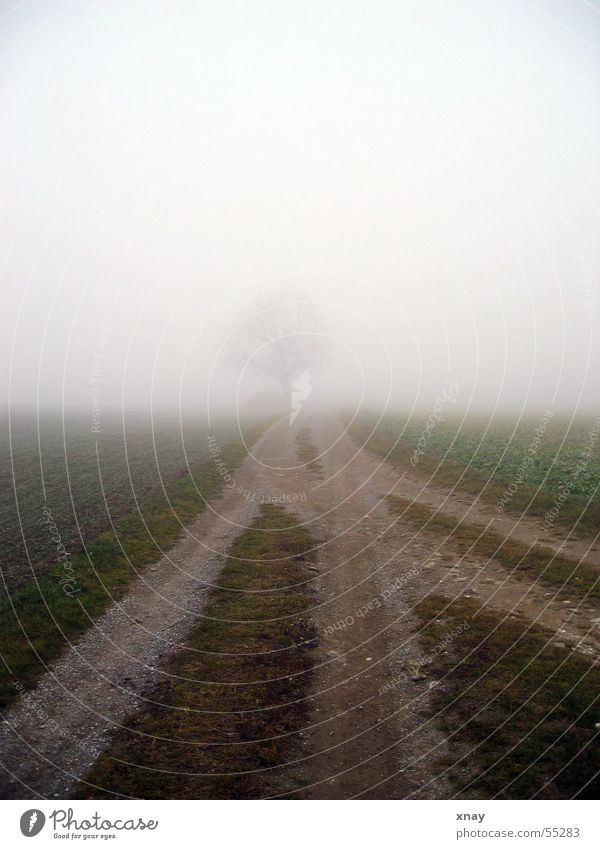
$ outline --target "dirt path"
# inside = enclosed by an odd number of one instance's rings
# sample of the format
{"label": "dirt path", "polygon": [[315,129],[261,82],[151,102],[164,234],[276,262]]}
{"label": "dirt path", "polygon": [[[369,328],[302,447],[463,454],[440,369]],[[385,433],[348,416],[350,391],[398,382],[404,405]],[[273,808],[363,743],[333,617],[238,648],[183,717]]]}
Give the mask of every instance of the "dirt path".
{"label": "dirt path", "polygon": [[[551,529],[545,529],[543,518],[497,510],[494,503],[480,497],[476,497],[457,488],[445,487],[432,483],[425,473],[419,475],[419,466],[399,469],[384,461],[384,466],[394,470],[394,475],[385,479],[396,488],[394,493],[440,510],[444,514],[482,525],[527,544],[539,544],[559,554],[585,563],[600,571],[600,539],[586,537],[561,529],[560,524]],[[355,451],[361,451],[360,446],[355,441]]]}
{"label": "dirt path", "polygon": [[[301,789],[286,797],[325,799],[364,798],[407,798],[429,782],[427,797],[447,797],[450,791],[445,781],[435,777],[434,761],[444,749],[445,736],[430,719],[429,688],[409,677],[401,689],[392,685],[395,680],[420,659],[415,625],[406,596],[406,584],[398,590],[398,582],[410,581],[414,558],[397,558],[397,539],[384,533],[391,521],[386,508],[377,499],[378,483],[365,482],[364,468],[345,464],[354,451],[350,438],[344,437],[327,452],[340,433],[337,421],[314,424],[312,435],[319,451],[326,452],[321,459],[323,468],[320,478],[311,473],[308,501],[293,508],[303,518],[316,541],[316,590],[320,601],[311,614],[318,628],[320,663],[316,666],[312,691],[312,723],[306,730],[306,759],[298,765]],[[289,457],[281,456],[282,465],[290,463]],[[395,595],[394,604],[385,601]]]}
{"label": "dirt path", "polygon": [[[114,605],[44,678],[36,690],[24,696],[8,713],[0,735],[0,758],[15,774],[5,782],[2,795],[63,797],[110,740],[110,735],[160,677],[159,658],[178,648],[203,606],[207,586],[218,577],[221,555],[256,513],[263,496],[289,508],[305,523],[316,541],[314,575],[318,601],[311,612],[320,638],[310,694],[311,720],[303,735],[303,756],[289,768],[294,780],[282,782],[282,796],[301,798],[448,798],[452,793],[439,764],[446,751],[446,740],[431,708],[432,682],[423,663],[413,606],[429,593],[441,591],[450,596],[471,595],[508,613],[518,611],[553,629],[561,640],[597,657],[600,651],[598,630],[590,626],[599,611],[590,605],[565,604],[545,587],[511,575],[495,561],[486,562],[441,544],[444,537],[429,530],[421,531],[389,512],[385,496],[390,493],[413,498],[414,481],[400,479],[397,471],[356,446],[349,436],[340,434],[340,423],[334,417],[312,423],[312,439],[323,454],[321,475],[298,463],[294,429],[283,420],[268,431],[235,475],[236,488],[230,489],[188,529],[188,536],[165,558],[136,581],[122,602]],[[443,510],[461,516],[466,509],[461,495],[453,502],[446,492]]]}
{"label": "dirt path", "polygon": [[[121,600],[113,604],[43,677],[34,691],[28,692],[5,714],[0,733],[0,797],[19,798],[33,796],[62,798],[108,744],[111,732],[140,704],[140,694],[148,690],[160,674],[156,667],[161,658],[181,647],[193,623],[202,610],[208,586],[218,578],[222,555],[243,527],[249,523],[257,510],[256,504],[240,495],[236,488],[230,488],[190,524],[183,539],[155,565],[144,569]],[[247,458],[235,475],[236,484],[250,492],[261,492],[263,486],[268,486],[264,468]],[[258,442],[257,449],[271,438],[268,431]]]}
{"label": "dirt path", "polygon": [[[355,442],[344,439],[332,450],[335,468],[344,470],[337,476],[345,480],[342,487],[355,509],[339,508],[346,511],[349,523],[363,515],[356,505],[360,500],[371,513],[349,532],[359,535],[365,544],[379,534],[394,555],[394,560],[406,561],[419,570],[418,582],[410,584],[419,590],[412,596],[418,600],[432,587],[439,586],[440,591],[453,595],[459,592],[477,596],[486,603],[511,612],[519,612],[561,634],[560,638],[576,646],[585,653],[600,657],[600,628],[593,626],[599,612],[597,603],[556,597],[555,590],[541,582],[534,582],[522,574],[513,573],[497,561],[466,553],[445,540],[445,534],[401,519],[387,511],[386,496],[390,494],[440,508],[442,513],[485,525],[490,516],[484,505],[472,509],[468,498],[460,493],[455,499],[449,491],[437,492],[435,498],[422,496],[422,485],[418,490],[414,479],[402,476],[386,462],[382,462],[368,452],[358,450]],[[538,538],[525,535],[528,524],[522,522],[513,536],[530,545]],[[508,517],[503,517],[502,530],[508,533],[513,526]],[[571,555],[577,549],[581,557],[581,542],[571,541]],[[561,552],[567,554],[570,549],[566,543]],[[323,434],[322,441],[326,441],[332,435]],[[557,549],[561,547],[560,539],[556,537]]]}
{"label": "dirt path", "polygon": [[[478,598],[509,616],[519,612],[552,629],[559,640],[589,655],[600,656],[600,635],[591,622],[600,613],[594,604],[565,603],[545,586],[511,574],[496,561],[485,561],[452,548],[439,533],[420,529],[388,512],[386,498],[388,493],[414,498],[413,482],[400,481],[396,470],[364,451],[359,451],[347,435],[340,439],[338,424],[328,421],[313,424],[313,439],[322,455],[322,481],[316,480],[304,516],[313,535],[319,540],[317,586],[322,603],[313,613],[320,634],[323,663],[316,671],[314,722],[307,738],[312,756],[304,766],[302,795],[317,798],[346,798],[357,796],[380,798],[447,798],[452,793],[438,766],[446,753],[444,736],[433,716],[430,701],[432,681],[423,665],[416,622],[412,612],[414,605],[429,594],[441,592],[453,598],[464,595]],[[454,515],[462,515],[463,502],[453,503],[446,493],[444,503]]]}

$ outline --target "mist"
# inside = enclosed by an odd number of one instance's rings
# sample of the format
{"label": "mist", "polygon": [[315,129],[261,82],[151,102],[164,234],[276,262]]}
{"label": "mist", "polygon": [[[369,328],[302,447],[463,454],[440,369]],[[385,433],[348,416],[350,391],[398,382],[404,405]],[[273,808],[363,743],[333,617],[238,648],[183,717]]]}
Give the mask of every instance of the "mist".
{"label": "mist", "polygon": [[448,383],[457,385],[456,409],[598,411],[598,314],[598,11],[581,2],[333,3],[54,2],[5,4],[0,28],[2,151],[2,406],[172,412],[238,409],[257,394],[279,392],[276,381],[251,363],[232,365],[230,352],[262,305],[310,303],[328,353],[311,369],[312,405],[427,409]]}

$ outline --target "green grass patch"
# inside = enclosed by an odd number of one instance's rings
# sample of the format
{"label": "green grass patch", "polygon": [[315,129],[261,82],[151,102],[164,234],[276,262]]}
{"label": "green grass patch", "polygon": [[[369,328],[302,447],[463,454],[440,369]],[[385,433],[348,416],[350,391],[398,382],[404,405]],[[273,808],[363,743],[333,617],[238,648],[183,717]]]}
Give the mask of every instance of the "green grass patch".
{"label": "green grass patch", "polygon": [[[211,458],[191,469],[191,473],[170,484],[166,489],[170,505],[164,497],[153,496],[135,512],[116,523],[114,529],[100,534],[82,551],[69,555],[69,573],[74,576],[68,595],[65,591],[65,568],[61,563],[41,570],[40,574],[3,597],[0,603],[0,707],[7,707],[23,689],[33,688],[49,663],[57,658],[63,649],[83,634],[90,624],[121,596],[141,568],[160,559],[161,552],[170,549],[182,533],[182,527],[202,511],[206,501],[215,497],[222,489],[223,479]],[[220,458],[230,470],[236,468],[247,455],[242,443],[232,443],[224,447]],[[246,436],[253,442],[264,429],[258,426]]]}
{"label": "green grass patch", "polygon": [[297,454],[300,462],[306,465],[312,471],[319,475],[322,473],[322,466],[318,458],[319,452],[312,440],[310,427],[306,425],[299,429],[296,438]]}
{"label": "green grass patch", "polygon": [[278,791],[282,765],[293,759],[300,746],[298,733],[307,723],[306,697],[310,681],[311,653],[317,635],[304,614],[314,600],[306,583],[308,575],[304,552],[312,547],[309,533],[297,525],[297,519],[277,506],[265,505],[253,526],[236,538],[219,578],[219,587],[212,588],[204,615],[196,623],[186,649],[176,654],[162,669],[172,677],[158,686],[142,709],[130,718],[106,752],[101,755],[86,777],[76,790],[74,798],[110,798],[114,793],[139,798],[263,798]]}
{"label": "green grass patch", "polygon": [[447,542],[456,544],[464,555],[469,553],[496,560],[506,567],[529,576],[565,593],[583,595],[593,599],[600,598],[600,574],[593,568],[569,558],[555,555],[553,551],[542,546],[530,546],[475,523],[466,522],[459,518],[438,512],[428,506],[395,496],[389,496],[388,503],[390,511],[414,523],[424,530],[432,530],[445,534]]}
{"label": "green grass patch", "polygon": [[[446,764],[456,784],[456,794],[461,797],[517,799],[542,798],[596,798],[600,788],[598,773],[598,732],[594,725],[599,721],[600,670],[593,663],[568,649],[548,645],[552,633],[521,617],[514,616],[503,621],[499,613],[491,610],[480,610],[477,602],[466,599],[451,601],[440,595],[423,600],[416,609],[424,629],[421,634],[424,648],[432,656],[431,673],[444,681],[432,691],[435,710],[440,711],[451,743],[457,744],[456,755]],[[456,632],[461,622],[466,624],[444,653],[439,650],[448,633]]]}
{"label": "green grass patch", "polygon": [[[589,455],[590,434],[597,426],[597,420],[584,418],[571,422],[555,416],[546,427],[539,443],[534,443],[541,417],[527,416],[516,423],[513,418],[499,417],[490,422],[481,417],[471,416],[463,422],[451,414],[429,431],[424,452],[418,456],[418,465],[410,465],[426,424],[426,418],[409,418],[400,414],[377,415],[365,412],[358,416],[351,425],[350,432],[367,449],[409,472],[427,476],[432,484],[462,490],[496,505],[506,498],[508,487],[518,482],[517,488],[506,501],[504,509],[512,513],[543,517],[555,508],[555,502],[564,486],[568,486],[569,494],[554,517],[554,522],[581,535],[596,535],[600,527],[600,500],[596,497],[600,471],[600,440],[596,439]],[[528,465],[523,473],[523,462]]]}

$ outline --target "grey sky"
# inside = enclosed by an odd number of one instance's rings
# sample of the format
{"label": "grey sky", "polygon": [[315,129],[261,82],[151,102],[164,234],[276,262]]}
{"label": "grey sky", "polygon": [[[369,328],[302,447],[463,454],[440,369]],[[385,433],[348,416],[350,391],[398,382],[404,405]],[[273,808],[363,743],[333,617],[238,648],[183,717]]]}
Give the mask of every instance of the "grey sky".
{"label": "grey sky", "polygon": [[[106,408],[120,404],[174,406],[181,386],[185,403],[201,404],[212,369],[212,397],[231,401],[239,378],[224,366],[218,349],[260,290],[319,299],[334,341],[333,359],[321,378],[331,396],[354,399],[364,378],[367,398],[380,402],[388,395],[401,406],[428,404],[448,378],[459,383],[461,404],[597,409],[598,346],[599,23],[597,4],[577,0],[520,2],[205,2],[3,2],[0,35],[2,150],[2,402],[21,403],[89,405],[94,379]],[[264,387],[249,371],[240,390],[242,398]]]}

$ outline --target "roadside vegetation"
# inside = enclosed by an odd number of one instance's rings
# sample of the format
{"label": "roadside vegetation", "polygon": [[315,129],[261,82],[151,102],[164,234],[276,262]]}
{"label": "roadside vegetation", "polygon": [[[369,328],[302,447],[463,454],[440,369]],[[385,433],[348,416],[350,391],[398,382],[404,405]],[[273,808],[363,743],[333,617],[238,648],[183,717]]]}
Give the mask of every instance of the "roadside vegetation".
{"label": "roadside vegetation", "polygon": [[[119,521],[153,498],[164,497],[163,490],[188,473],[188,468],[197,469],[208,457],[206,425],[198,421],[181,424],[177,421],[159,420],[152,423],[139,417],[123,421],[115,416],[103,418],[100,433],[92,433],[89,419],[80,415],[62,416],[45,414],[38,420],[32,415],[12,418],[10,436],[7,428],[2,430],[0,441],[0,505],[3,516],[3,531],[0,541],[0,566],[4,580],[11,591],[33,578],[32,565],[37,577],[56,561],[56,550],[47,531],[43,510],[48,508],[59,528],[62,542],[68,551],[76,551],[110,528],[111,521]],[[216,428],[222,443],[236,439],[234,426],[220,422]]]}
{"label": "roadside vegetation", "polygon": [[[461,798],[552,799],[582,798],[595,799],[600,791],[598,768],[600,670],[589,660],[568,649],[550,645],[552,633],[515,614],[503,618],[498,612],[482,609],[477,602],[465,598],[454,601],[442,596],[433,596],[421,602],[416,609],[422,624],[421,640],[424,649],[433,659],[427,669],[438,681],[433,690],[433,705],[443,720],[451,747],[451,757],[439,769],[448,769],[455,784],[455,794]],[[449,642],[447,651],[438,650],[449,632],[456,631],[461,626],[460,638]]]}
{"label": "roadside vegetation", "polygon": [[318,475],[322,473],[322,466],[318,458],[319,453],[317,448],[312,439],[310,426],[305,425],[299,429],[296,438],[297,453],[299,461],[307,466],[312,471]]}
{"label": "roadside vegetation", "polygon": [[438,512],[428,506],[395,496],[389,496],[388,503],[391,512],[415,523],[419,530],[430,530],[445,535],[440,544],[454,543],[463,555],[474,554],[497,561],[506,568],[528,576],[535,581],[540,581],[565,594],[583,596],[592,599],[600,599],[600,573],[592,567],[572,559],[556,555],[553,551],[542,546],[530,546],[479,524],[467,522],[462,519]]}
{"label": "roadside vegetation", "polygon": [[552,523],[571,529],[581,535],[596,535],[600,527],[600,501],[597,490],[600,477],[600,419],[579,417],[573,423],[557,416],[525,416],[515,426],[515,418],[498,417],[491,421],[477,416],[470,416],[462,422],[456,415],[444,416],[428,428],[427,417],[408,417],[398,414],[377,415],[365,412],[356,418],[351,427],[351,434],[369,450],[411,473],[421,474],[430,479],[431,484],[457,488],[483,499],[509,512],[540,517],[542,525],[547,513],[552,515]]}
{"label": "roadside vegetation", "polygon": [[[84,547],[58,561],[56,539],[66,548],[69,541],[63,539],[63,525],[55,519],[49,528],[47,521],[39,523],[43,533],[48,537],[55,526],[60,536],[55,535],[53,565],[44,568],[8,592],[4,592],[0,604],[0,707],[6,707],[22,690],[33,687],[48,664],[84,632],[97,617],[122,596],[128,585],[143,567],[159,560],[163,552],[174,545],[186,524],[203,510],[206,500],[216,497],[223,485],[223,479],[213,460],[205,457],[185,474],[165,485],[165,491],[142,499],[135,510],[114,523],[113,527],[99,534]],[[231,443],[224,446],[220,458],[229,469],[235,469],[247,455],[243,443]],[[260,434],[265,426],[256,426],[245,434],[250,445]]]}
{"label": "roadside vegetation", "polygon": [[194,627],[187,648],[171,658],[161,670],[163,682],[150,695],[142,708],[130,718],[75,791],[74,798],[109,798],[118,795],[140,798],[262,798],[282,791],[282,767],[289,783],[289,764],[300,751],[299,733],[306,725],[312,650],[317,637],[304,612],[314,604],[304,552],[311,548],[311,538],[293,515],[274,505],[265,505],[253,525],[235,540],[220,575],[220,585],[211,590],[205,612]]}

